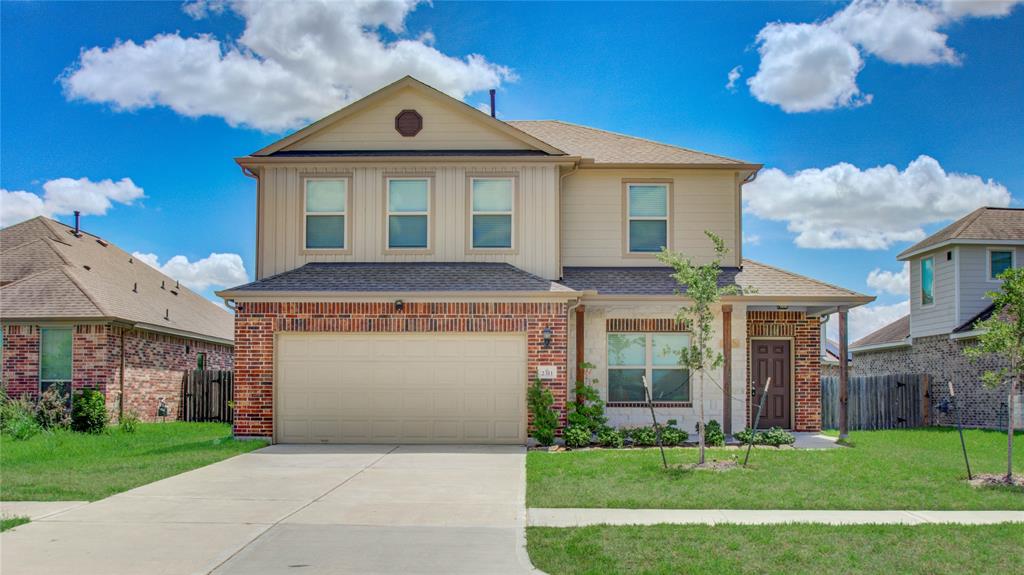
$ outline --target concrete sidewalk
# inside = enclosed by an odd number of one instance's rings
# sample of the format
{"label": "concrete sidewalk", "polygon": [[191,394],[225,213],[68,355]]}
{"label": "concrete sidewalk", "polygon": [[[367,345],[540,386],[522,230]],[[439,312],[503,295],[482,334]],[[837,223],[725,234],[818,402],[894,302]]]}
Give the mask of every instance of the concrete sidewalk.
{"label": "concrete sidewalk", "polygon": [[570,527],[604,524],[615,525],[694,524],[746,524],[817,523],[837,525],[860,524],[899,524],[914,525],[926,523],[988,524],[995,523],[1024,522],[1024,511],[915,511],[893,510],[730,510],[614,509],[581,508],[530,508],[527,512],[527,526]]}

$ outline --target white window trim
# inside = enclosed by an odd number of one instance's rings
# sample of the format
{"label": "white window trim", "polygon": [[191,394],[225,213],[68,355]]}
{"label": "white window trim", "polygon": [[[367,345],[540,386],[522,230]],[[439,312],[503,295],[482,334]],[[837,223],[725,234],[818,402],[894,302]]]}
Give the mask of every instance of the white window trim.
{"label": "white window trim", "polygon": [[[37,349],[37,387],[40,395],[43,393],[43,383],[68,383],[69,393],[73,393],[72,384],[74,377],[74,328],[69,326],[41,326],[39,329],[39,335]],[[43,363],[43,334],[44,330],[64,330],[70,332],[71,336],[71,378],[66,380],[64,379],[43,379],[42,375]]]}
{"label": "white window trim", "polygon": [[[672,365],[657,365],[653,363],[654,358],[653,349],[653,336],[667,334],[680,334],[690,336],[688,332],[625,332],[613,331],[606,334],[605,349],[607,354],[608,339],[613,335],[638,336],[645,336],[645,365],[620,365],[612,366],[609,359],[607,360],[606,371],[619,370],[644,370],[646,379],[652,385],[651,392],[653,395],[653,370],[670,370],[689,371],[684,367],[678,364]],[[660,405],[668,405],[680,407],[687,407],[692,406],[693,402],[692,394],[693,382],[688,380],[690,397],[689,401],[661,400],[651,400]],[[610,397],[610,375],[606,375],[606,396],[612,407],[622,404],[644,403],[642,401],[613,401]]]}
{"label": "white window trim", "polygon": [[[385,205],[385,223],[384,227],[385,251],[391,253],[429,253],[432,249],[433,220],[432,215],[433,199],[432,178],[425,176],[410,176],[406,177],[392,176],[386,176],[385,181],[384,199]],[[420,212],[391,212],[390,207],[390,181],[425,181],[427,186],[427,210]],[[390,218],[394,216],[413,216],[422,215],[427,217],[426,247],[392,247],[390,243]]]}
{"label": "white window trim", "polygon": [[[302,241],[303,253],[334,254],[352,254],[351,241],[351,220],[350,216],[352,201],[352,178],[347,175],[322,175],[316,176],[302,175],[301,180]],[[307,181],[337,181],[339,180],[345,181],[345,212],[308,212],[306,208],[307,192]],[[307,237],[306,232],[308,217],[313,216],[333,216],[341,215],[344,219],[343,247],[314,248],[308,247],[306,243]]]}
{"label": "white window trim", "polygon": [[[936,302],[936,295],[937,271],[934,256],[929,256],[920,259],[918,263],[919,287],[919,292],[917,296],[921,308],[929,308],[934,306]],[[932,290],[931,297],[932,301],[929,303],[924,303],[924,283],[923,281],[924,261],[931,260],[932,264],[931,268],[932,272]]]}
{"label": "white window trim", "polygon": [[[639,181],[625,181],[625,188],[625,239],[626,255],[630,256],[653,257],[659,252],[639,251],[634,251],[631,244],[630,223],[634,221],[662,221],[666,223],[665,248],[671,248],[671,237],[672,233],[671,224],[672,204],[671,200],[672,192],[672,183],[663,181],[653,181],[649,182]],[[631,188],[634,186],[660,186],[665,190],[666,210],[666,216],[631,216],[630,211]]]}
{"label": "white window trim", "polygon": [[[469,213],[469,249],[476,253],[487,252],[514,252],[516,248],[517,237],[516,230],[517,219],[516,214],[517,199],[516,178],[504,176],[489,177],[485,176],[471,176],[470,180]],[[509,247],[478,247],[474,245],[474,228],[476,215],[509,215],[511,228],[510,243]],[[505,180],[509,182],[512,194],[511,201],[511,207],[509,211],[477,211],[473,209],[473,196],[475,192],[474,182],[478,180]]]}
{"label": "white window trim", "polygon": [[986,281],[990,283],[1001,284],[1003,280],[992,277],[992,252],[1009,252],[1011,256],[1010,268],[1016,268],[1016,249],[1012,247],[988,247],[986,250]]}

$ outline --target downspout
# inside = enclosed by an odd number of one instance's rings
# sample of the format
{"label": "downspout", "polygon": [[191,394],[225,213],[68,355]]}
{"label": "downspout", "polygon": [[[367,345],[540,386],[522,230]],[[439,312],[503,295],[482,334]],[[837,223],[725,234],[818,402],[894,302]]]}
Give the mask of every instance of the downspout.
{"label": "downspout", "polygon": [[563,244],[561,220],[561,200],[563,185],[565,178],[579,171],[580,160],[575,160],[572,169],[560,175],[558,182],[558,188],[556,196],[556,201],[558,205],[556,207],[556,216],[558,219],[558,249],[557,253],[558,261],[558,270],[559,278],[563,276],[562,257],[562,248]]}
{"label": "downspout", "polygon": [[125,347],[125,336],[126,328],[122,328],[120,336],[120,363],[119,386],[120,390],[119,407],[119,422],[123,421],[124,414],[125,392],[125,370],[126,366]]}

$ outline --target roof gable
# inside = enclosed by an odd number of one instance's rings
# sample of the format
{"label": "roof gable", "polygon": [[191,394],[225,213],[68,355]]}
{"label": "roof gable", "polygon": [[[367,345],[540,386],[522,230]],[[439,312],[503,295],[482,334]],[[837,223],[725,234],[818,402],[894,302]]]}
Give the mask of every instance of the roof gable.
{"label": "roof gable", "polygon": [[976,243],[990,241],[1024,242],[1024,209],[1014,208],[983,207],[975,210],[908,248],[898,255],[897,259],[903,260],[911,256],[948,243]]}
{"label": "roof gable", "polygon": [[[502,121],[496,119],[411,77],[407,76],[252,154],[252,156],[269,156],[279,152],[328,151],[360,150],[367,151],[390,150],[515,150],[538,151],[553,155],[564,155],[563,151]],[[396,117],[404,110],[415,110],[422,118],[422,128],[413,136],[403,136],[396,128]]]}

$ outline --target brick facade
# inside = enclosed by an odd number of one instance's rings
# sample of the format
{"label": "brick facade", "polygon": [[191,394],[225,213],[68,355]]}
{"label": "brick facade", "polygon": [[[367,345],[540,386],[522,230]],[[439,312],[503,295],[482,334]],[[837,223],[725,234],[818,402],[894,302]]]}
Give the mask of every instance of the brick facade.
{"label": "brick facade", "polygon": [[[135,329],[129,329],[103,324],[78,324],[72,326],[72,390],[93,388],[105,393],[108,409],[117,417],[120,386],[121,360],[121,338],[124,333],[125,365],[124,389],[126,413],[134,411],[145,421],[155,420],[160,397],[164,398],[170,409],[169,420],[177,417],[182,375],[187,370],[195,368],[198,353],[205,353],[207,369],[233,369],[232,350],[230,346]],[[37,398],[39,393],[39,325],[3,325],[3,383],[9,396]]]}
{"label": "brick facade", "polygon": [[1003,428],[1007,425],[1007,388],[989,389],[981,383],[981,376],[985,371],[1005,366],[997,357],[986,358],[973,363],[963,355],[963,349],[976,343],[968,339],[951,340],[947,334],[914,338],[912,346],[884,350],[857,352],[855,356],[854,375],[878,375],[912,373],[930,375],[929,393],[931,406],[930,421],[937,425],[955,425],[955,414],[951,411],[944,413],[937,408],[949,399],[948,382],[953,381],[957,394],[963,425],[974,427]]}
{"label": "brick facade", "polygon": [[[546,383],[554,395],[554,406],[564,426],[567,392],[567,306],[563,303],[466,303],[405,303],[401,312],[391,303],[352,303],[246,302],[237,305],[235,325],[235,396],[234,431],[237,436],[271,437],[273,433],[274,334],[278,332],[391,333],[449,332],[527,333],[528,381],[524,381],[524,393],[539,365],[559,365],[557,378]],[[550,348],[543,348],[542,331],[548,326],[553,332]]]}
{"label": "brick facade", "polygon": [[[804,312],[790,311],[761,311],[747,310],[747,373],[752,374],[750,354],[751,347],[750,340],[761,338],[789,338],[792,342],[794,380],[792,384],[792,426],[794,431],[818,431],[821,427],[821,395],[820,382],[821,370],[820,323],[818,317],[809,317]],[[747,397],[751,397],[750,378],[748,376],[746,388]],[[747,425],[752,425],[752,414],[748,408]]]}

